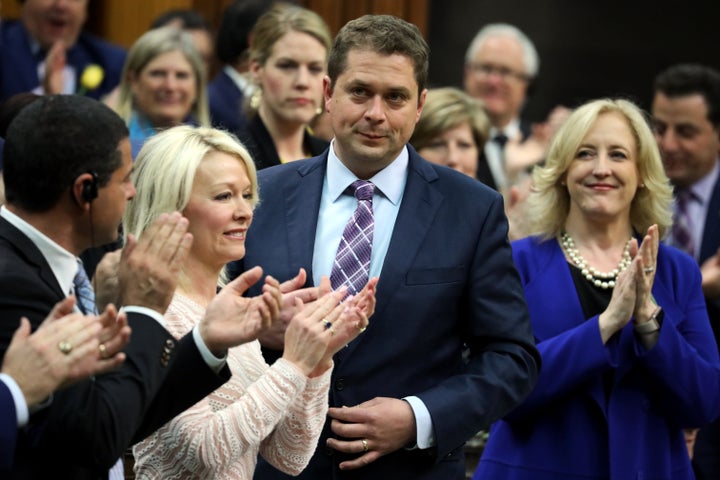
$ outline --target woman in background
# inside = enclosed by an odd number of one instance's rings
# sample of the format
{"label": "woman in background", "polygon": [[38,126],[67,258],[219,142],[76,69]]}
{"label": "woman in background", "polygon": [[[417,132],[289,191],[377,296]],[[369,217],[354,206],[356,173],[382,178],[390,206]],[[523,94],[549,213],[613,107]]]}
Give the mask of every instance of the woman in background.
{"label": "woman in background", "polygon": [[259,18],[250,34],[251,41],[249,72],[257,88],[249,99],[249,123],[238,137],[248,149],[258,169],[317,155],[326,149],[329,142],[313,136],[308,131],[308,125],[323,109],[323,79],[326,73],[328,53],[331,45],[331,36],[327,26],[320,16],[309,10],[289,4],[277,4]]}
{"label": "woman in background", "polygon": [[209,119],[205,67],[190,34],[174,27],[162,27],[146,32],[136,41],[128,53],[119,89],[116,110],[128,125],[134,159],[145,140],[161,130],[183,124],[209,126]]}
{"label": "woman in background", "polygon": [[477,172],[479,156],[488,138],[490,125],[489,120],[483,109],[481,102],[471,97],[457,88],[449,87],[428,90],[425,105],[410,142],[422,157],[433,163],[447,166],[474,178]]}
{"label": "woman in background", "polygon": [[[136,475],[140,479],[191,478],[195,479],[216,478],[250,479],[259,454],[285,473],[296,475],[305,467],[313,453],[326,416],[333,355],[363,331],[374,308],[374,279],[362,293],[343,304],[338,304],[346,292],[327,293],[318,300],[304,306],[298,298],[283,307],[282,315],[291,319],[286,333],[283,356],[270,367],[263,359],[257,337],[261,328],[249,329],[249,342],[229,350],[227,360],[233,376],[226,384],[134,447]],[[137,159],[133,178],[138,192],[123,217],[126,231],[138,237],[162,212],[181,211],[188,220],[194,242],[182,271],[177,290],[164,317],[166,327],[176,338],[188,333],[203,316],[205,309],[216,294],[224,264],[245,256],[245,240],[258,196],[255,168],[247,151],[227,132],[201,127],[180,126],[165,131],[148,140]],[[320,290],[330,292],[329,280],[325,280]]]}

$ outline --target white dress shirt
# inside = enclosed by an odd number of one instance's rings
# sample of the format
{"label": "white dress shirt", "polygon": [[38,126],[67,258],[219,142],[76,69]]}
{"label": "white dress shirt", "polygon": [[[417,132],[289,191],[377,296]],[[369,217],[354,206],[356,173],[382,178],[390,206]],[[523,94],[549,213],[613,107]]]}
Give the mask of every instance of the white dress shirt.
{"label": "white dress shirt", "polygon": [[[343,194],[347,187],[358,179],[341,161],[334,152],[334,139],[329,150],[326,174],[324,178],[317,225],[312,264],[314,285],[318,285],[322,276],[330,276],[336,254],[345,226],[357,207],[357,201],[354,196]],[[373,197],[374,228],[369,277],[380,276],[406,185],[409,159],[408,148],[404,148],[397,158],[389,165],[368,180],[376,186]],[[416,444],[418,448],[428,448],[435,445],[435,441],[431,417],[427,408],[419,397],[412,396],[403,398],[410,404],[415,417],[417,432]]]}

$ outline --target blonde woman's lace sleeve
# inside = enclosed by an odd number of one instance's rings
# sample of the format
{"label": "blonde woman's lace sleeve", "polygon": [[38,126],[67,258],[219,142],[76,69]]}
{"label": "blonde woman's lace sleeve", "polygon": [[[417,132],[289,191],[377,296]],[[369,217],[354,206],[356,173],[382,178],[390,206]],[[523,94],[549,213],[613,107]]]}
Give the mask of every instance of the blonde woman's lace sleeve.
{"label": "blonde woman's lace sleeve", "polygon": [[[281,358],[270,368],[262,358],[259,342],[255,341],[229,350],[228,363],[233,375],[227,383],[186,411],[176,417],[133,449],[136,460],[135,470],[138,479],[149,478],[251,478],[261,443],[269,461],[284,472],[296,475],[306,466],[313,453],[324,422],[327,409],[327,391],[330,376],[329,372],[316,379],[309,379],[293,364]],[[189,331],[197,320],[189,322],[185,315],[178,316],[178,310],[170,308],[165,316],[168,329],[177,336]]]}

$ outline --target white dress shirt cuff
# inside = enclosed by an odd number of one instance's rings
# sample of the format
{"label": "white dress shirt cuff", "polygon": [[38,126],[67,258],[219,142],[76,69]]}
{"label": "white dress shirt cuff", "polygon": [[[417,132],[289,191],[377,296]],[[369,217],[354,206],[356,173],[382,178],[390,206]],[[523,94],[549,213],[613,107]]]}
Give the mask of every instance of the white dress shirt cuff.
{"label": "white dress shirt cuff", "polygon": [[200,353],[203,359],[206,363],[215,373],[219,373],[226,363],[227,358],[227,354],[220,358],[216,357],[209,349],[204,342],[199,332],[199,328],[196,324],[192,331],[193,338]]}
{"label": "white dress shirt cuff", "polygon": [[[215,357],[205,344],[200,334],[197,326],[195,326],[192,331],[193,339],[198,349],[201,356],[206,363],[215,373],[219,373],[226,363],[227,355],[226,355],[221,358]],[[131,312],[143,314],[152,317],[164,327],[164,318],[159,312],[145,307],[137,306],[127,306],[122,309],[127,312]]]}
{"label": "white dress shirt cuff", "polygon": [[410,396],[402,398],[409,403],[414,413],[416,424],[416,448],[425,449],[435,446],[436,442],[435,440],[432,419],[428,410],[424,403],[417,396]]}
{"label": "white dress shirt cuff", "polygon": [[21,428],[28,424],[29,416],[28,407],[24,396],[20,388],[12,377],[6,374],[0,373],[0,382],[3,382],[8,388],[14,401],[18,428]]}

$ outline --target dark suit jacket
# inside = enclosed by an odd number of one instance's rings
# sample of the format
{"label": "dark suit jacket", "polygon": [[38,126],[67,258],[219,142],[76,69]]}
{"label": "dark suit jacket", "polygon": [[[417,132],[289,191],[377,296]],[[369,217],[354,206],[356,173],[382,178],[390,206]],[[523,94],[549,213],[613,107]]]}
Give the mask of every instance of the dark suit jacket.
{"label": "dark suit jacket", "polygon": [[[203,360],[190,334],[177,342],[156,320],[141,314],[127,314],[132,330],[132,339],[125,351],[128,359],[115,371],[79,383],[55,393],[51,405],[30,418],[30,425],[20,434],[13,472],[0,473],[1,478],[107,478],[107,471],[130,445],[142,439],[224,383],[231,376],[227,367],[217,376]],[[67,296],[61,290],[53,273],[39,250],[25,235],[4,219],[0,217],[0,356],[4,354],[21,316],[28,316],[34,329],[40,324],[56,302]]]}
{"label": "dark suit jacket", "polygon": [[12,466],[18,432],[17,425],[17,415],[14,401],[9,389],[4,382],[0,382],[0,472],[4,469],[8,469]]}
{"label": "dark suit jacket", "polygon": [[[252,157],[258,170],[282,164],[271,136],[259,115],[255,115],[249,122],[246,128],[239,134],[239,138],[243,144],[248,150]],[[304,134],[304,146],[306,150],[310,151],[313,156],[321,154],[328,146],[329,142],[312,135],[306,130]]]}
{"label": "dark suit jacket", "polygon": [[[355,405],[379,396],[398,398],[415,395],[423,401],[431,414],[437,446],[431,450],[398,450],[359,470],[340,473],[337,466],[343,457],[325,449],[329,423],[322,435],[316,453],[300,479],[464,479],[463,442],[510,410],[528,394],[536,379],[540,361],[533,344],[525,301],[507,240],[507,227],[500,195],[475,180],[450,169],[430,164],[408,146],[410,153],[407,184],[379,280],[376,311],[366,332],[336,355],[330,394],[330,406]],[[260,190],[263,196],[249,231],[244,266],[262,265],[266,273],[283,280],[294,276],[303,266],[312,280],[312,255],[328,151],[320,156],[260,171]],[[266,480],[288,478],[261,461],[254,478]],[[463,344],[470,346],[469,362],[462,359]]]}
{"label": "dark suit jacket", "polygon": [[[0,35],[0,102],[18,93],[31,91],[39,85],[37,66],[40,59],[32,53],[29,36],[21,21],[3,23]],[[80,87],[79,77],[87,65],[94,64],[101,66],[104,72],[104,76],[101,86],[85,95],[98,99],[112,91],[119,83],[126,54],[124,50],[89,34],[82,32],[78,38],[77,42],[67,53],[67,62],[75,68],[76,74],[76,86]]]}
{"label": "dark suit jacket", "polygon": [[[720,478],[720,419],[699,432],[694,451],[693,465],[695,469],[698,480],[708,480]],[[700,265],[717,252],[720,247],[720,178],[714,186],[712,196],[708,208],[699,258]],[[716,341],[720,346],[720,299],[714,299],[706,298],[708,312],[715,336]]]}
{"label": "dark suit jacket", "polygon": [[[536,341],[543,360],[543,368],[535,388],[522,405],[492,427],[475,479],[544,480],[615,479],[619,480],[658,479],[688,480],[693,478],[682,431],[682,427],[696,427],[707,423],[720,414],[720,358],[711,334],[702,294],[700,273],[690,256],[661,244],[657,258],[657,270],[652,293],[665,312],[657,344],[649,351],[641,347],[631,323],[603,346],[598,329],[597,316],[586,320],[567,261],[557,241],[538,242],[537,238],[529,237],[512,243],[513,255],[524,286]],[[611,384],[606,394],[607,372],[613,372]]]}
{"label": "dark suit jacket", "polygon": [[243,92],[232,79],[232,78],[223,71],[221,71],[208,86],[208,92],[209,108],[213,127],[224,129],[236,135],[237,135],[246,127],[248,122],[243,110]]}

